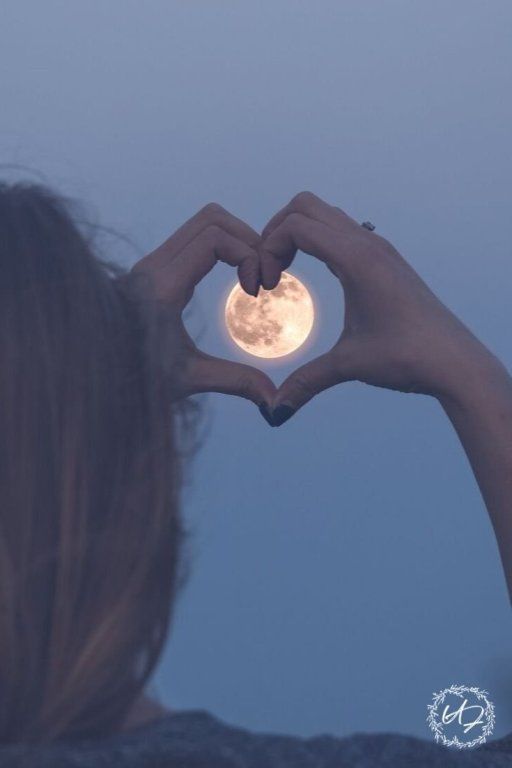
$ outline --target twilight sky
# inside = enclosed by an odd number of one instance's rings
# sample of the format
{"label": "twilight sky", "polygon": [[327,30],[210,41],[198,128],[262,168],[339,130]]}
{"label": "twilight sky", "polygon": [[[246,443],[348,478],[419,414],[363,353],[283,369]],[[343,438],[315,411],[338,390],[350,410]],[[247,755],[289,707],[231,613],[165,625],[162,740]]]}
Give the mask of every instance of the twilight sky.
{"label": "twilight sky", "polygon": [[[511,320],[512,4],[506,0],[410,2],[406,0],[270,0],[252,3],[223,0],[44,0],[2,0],[0,11],[0,162],[28,165],[59,190],[83,199],[93,217],[129,237],[135,247],[108,239],[104,248],[130,265],[207,202],[217,201],[259,229],[293,194],[308,188],[360,220],[371,219],[446,302],[508,365],[512,365]],[[434,399],[346,384],[319,397],[281,429],[270,430],[252,404],[214,394],[207,399],[212,424],[185,496],[185,514],[191,533],[192,574],[178,607],[174,629],[154,686],[171,707],[208,709],[229,722],[254,729],[305,734],[394,730],[429,737],[424,717],[433,692],[455,683],[485,687],[496,705],[496,735],[512,729],[512,619],[496,545],[478,489],[453,431]],[[341,330],[339,291],[330,272],[314,259],[300,254],[290,271],[308,283],[320,312],[316,332],[293,364],[329,346]],[[221,264],[197,290],[192,325],[208,351],[246,360],[221,328],[222,305],[236,274]],[[271,360],[263,368],[280,382],[292,367]]]}

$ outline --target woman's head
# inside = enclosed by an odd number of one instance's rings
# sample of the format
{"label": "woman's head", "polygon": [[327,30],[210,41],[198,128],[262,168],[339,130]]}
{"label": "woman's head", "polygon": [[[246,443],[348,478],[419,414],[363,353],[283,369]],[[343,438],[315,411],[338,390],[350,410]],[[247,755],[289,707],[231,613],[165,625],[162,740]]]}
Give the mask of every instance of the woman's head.
{"label": "woman's head", "polygon": [[33,741],[104,734],[118,726],[149,676],[162,648],[180,575],[180,552],[183,534],[177,505],[181,470],[173,426],[173,410],[160,379],[151,344],[152,335],[118,281],[122,271],[95,256],[87,237],[74,221],[69,204],[40,185],[0,184],[0,741]]}

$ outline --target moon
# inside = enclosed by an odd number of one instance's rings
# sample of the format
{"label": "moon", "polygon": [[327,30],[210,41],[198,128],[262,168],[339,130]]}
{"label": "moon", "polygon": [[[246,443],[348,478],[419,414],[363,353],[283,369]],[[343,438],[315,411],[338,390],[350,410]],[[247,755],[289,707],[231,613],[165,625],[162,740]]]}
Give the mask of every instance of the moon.
{"label": "moon", "polygon": [[303,283],[290,273],[283,272],[279,283],[272,291],[261,288],[257,297],[249,296],[237,282],[230,292],[225,305],[225,321],[230,336],[237,345],[250,354],[262,358],[277,358],[287,355],[296,350],[306,341],[312,329],[314,321],[314,307],[311,295]]}

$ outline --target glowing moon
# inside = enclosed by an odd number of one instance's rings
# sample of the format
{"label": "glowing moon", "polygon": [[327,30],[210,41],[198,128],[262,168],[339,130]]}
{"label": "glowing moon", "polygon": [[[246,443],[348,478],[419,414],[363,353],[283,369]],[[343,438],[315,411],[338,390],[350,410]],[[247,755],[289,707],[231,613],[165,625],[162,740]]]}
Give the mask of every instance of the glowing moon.
{"label": "glowing moon", "polygon": [[264,358],[277,358],[291,353],[303,344],[311,332],[314,321],[314,306],[310,293],[301,281],[289,273],[283,272],[278,286],[270,291],[260,288],[257,298],[246,294],[238,283],[232,289],[227,299],[225,309],[225,321],[230,335],[237,345],[252,355]]}

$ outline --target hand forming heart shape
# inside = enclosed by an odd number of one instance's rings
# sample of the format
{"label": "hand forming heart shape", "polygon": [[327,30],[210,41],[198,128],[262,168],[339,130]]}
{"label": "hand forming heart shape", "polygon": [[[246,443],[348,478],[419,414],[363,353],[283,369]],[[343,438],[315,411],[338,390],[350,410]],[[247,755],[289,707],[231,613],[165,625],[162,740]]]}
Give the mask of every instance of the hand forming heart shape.
{"label": "hand forming heart shape", "polygon": [[[469,330],[448,310],[387,240],[368,230],[337,207],[331,206],[311,193],[302,192],[272,218],[261,235],[217,204],[207,205],[161,245],[132,267],[124,283],[150,313],[154,311],[160,331],[160,360],[172,397],[179,399],[195,393],[213,391],[245,397],[257,404],[268,423],[277,427],[319,392],[344,381],[357,380],[373,385],[408,392],[418,392],[439,396],[450,392],[455,377],[459,378],[476,353],[485,349]],[[185,329],[181,316],[197,285],[219,260],[237,267],[240,284],[248,294],[257,295],[260,285],[267,290],[278,285],[282,271],[290,265],[298,249],[323,261],[343,287],[345,298],[345,319],[342,333],[332,349],[294,371],[277,390],[267,375],[251,366],[216,358],[198,349]]]}

